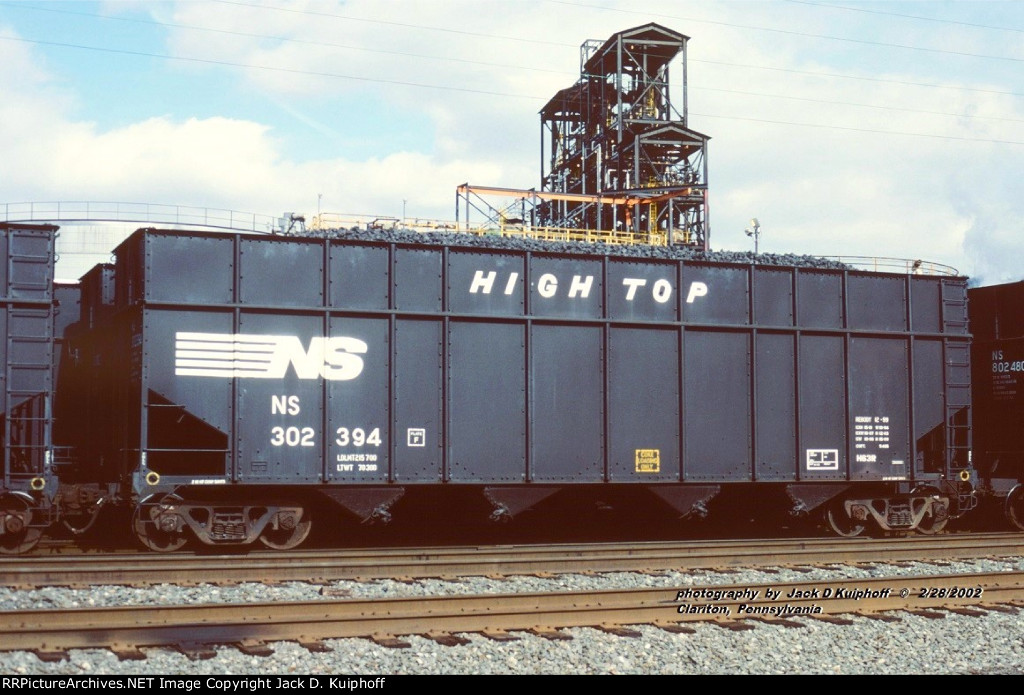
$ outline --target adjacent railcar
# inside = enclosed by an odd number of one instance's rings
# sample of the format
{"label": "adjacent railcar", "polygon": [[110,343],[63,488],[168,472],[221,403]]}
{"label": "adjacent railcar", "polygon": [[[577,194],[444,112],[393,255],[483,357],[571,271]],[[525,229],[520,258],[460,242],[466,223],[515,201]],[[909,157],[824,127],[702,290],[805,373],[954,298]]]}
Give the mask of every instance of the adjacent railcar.
{"label": "adjacent railcar", "polygon": [[86,379],[80,410],[98,413],[79,454],[79,472],[136,505],[135,532],[151,549],[173,550],[194,536],[211,545],[262,542],[274,548],[293,548],[309,534],[313,497],[323,494],[362,520],[386,519],[405,490],[473,488],[491,502],[493,518],[506,518],[564,489],[599,486],[652,492],[683,515],[700,514],[725,486],[786,490],[796,513],[822,510],[834,531],[854,536],[866,527],[933,532],[971,506],[969,355],[965,279],[672,258],[642,258],[595,247],[539,249],[478,240],[470,247],[456,235],[428,244],[413,234],[383,239],[317,239],[143,229],[117,247],[112,296],[102,296],[85,325],[72,341]]}
{"label": "adjacent railcar", "polygon": [[6,259],[0,267],[0,362],[5,367],[0,373],[0,452],[4,475],[0,483],[0,553],[16,553],[33,546],[53,519],[53,499],[58,487],[52,468],[52,425],[51,398],[53,390],[53,275],[56,226],[0,223],[0,255]]}
{"label": "adjacent railcar", "polygon": [[1024,282],[969,289],[970,311],[970,326],[974,339],[972,350],[973,373],[972,378],[974,413],[974,462],[983,489],[1001,501],[1006,516],[1016,527],[1024,530]]}

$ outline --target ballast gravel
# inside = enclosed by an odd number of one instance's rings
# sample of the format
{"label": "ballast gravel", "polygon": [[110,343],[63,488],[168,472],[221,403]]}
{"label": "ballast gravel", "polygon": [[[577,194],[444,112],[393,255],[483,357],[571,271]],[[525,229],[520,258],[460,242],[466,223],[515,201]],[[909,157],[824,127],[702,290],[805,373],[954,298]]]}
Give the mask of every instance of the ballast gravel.
{"label": "ballast gravel", "polygon": [[[691,623],[693,634],[673,634],[652,626],[639,626],[640,638],[619,637],[591,628],[563,629],[573,640],[553,640],[518,632],[516,642],[499,642],[467,633],[468,645],[449,647],[420,636],[405,637],[410,649],[385,648],[365,639],[326,640],[329,652],[315,654],[292,642],[271,643],[272,656],[250,656],[230,647],[217,647],[215,658],[194,661],[172,649],[146,649],[144,661],[121,661],[108,650],[70,650],[69,660],[47,663],[27,652],[0,652],[0,674],[159,674],[192,675],[344,674],[348,675],[403,674],[921,674],[1024,674],[1024,609],[1019,613],[989,612],[980,618],[950,614],[938,620],[901,612],[897,623],[852,616],[853,625],[834,625],[797,616],[801,628],[755,623],[754,629],[736,632],[708,623]],[[934,564],[878,565],[873,567],[839,566],[801,571],[784,568],[773,570],[667,572],[659,575],[616,573],[597,575],[569,574],[546,578],[523,576],[500,580],[471,577],[457,581],[425,580],[408,583],[392,581],[266,584],[247,583],[235,586],[159,586],[137,589],[114,586],[73,589],[52,587],[29,590],[0,589],[0,610],[56,609],[110,605],[167,605],[215,602],[300,601],[456,594],[494,594],[665,586],[666,590],[695,586],[771,584],[826,579],[947,574],[1024,570],[1024,557]]]}

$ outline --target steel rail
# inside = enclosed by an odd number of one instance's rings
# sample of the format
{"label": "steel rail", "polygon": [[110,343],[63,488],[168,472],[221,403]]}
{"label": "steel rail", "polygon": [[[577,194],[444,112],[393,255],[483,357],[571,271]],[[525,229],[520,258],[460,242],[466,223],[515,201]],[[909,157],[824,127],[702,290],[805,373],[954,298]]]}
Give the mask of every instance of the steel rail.
{"label": "steel rail", "polygon": [[54,585],[84,586],[106,584],[217,583],[354,580],[590,572],[689,570],[703,568],[761,567],[944,560],[993,557],[1024,556],[1024,535],[1009,533],[936,536],[917,536],[889,539],[795,539],[491,546],[294,551],[283,553],[262,552],[245,555],[127,554],[12,557],[0,557],[0,586],[28,587]]}
{"label": "steel rail", "polygon": [[[609,629],[644,624],[671,626],[683,622],[714,620],[728,623],[749,617],[765,621],[765,615],[750,613],[754,609],[778,609],[778,617],[790,619],[796,611],[813,611],[815,617],[850,613],[869,614],[887,611],[935,609],[970,611],[972,607],[1024,605],[1024,572],[912,576],[773,584],[688,587],[684,589],[720,592],[708,601],[688,602],[674,587],[580,592],[424,597],[284,603],[208,604],[197,606],[148,606],[0,612],[0,650],[28,650],[57,652],[71,648],[142,647],[207,644],[236,644],[288,640],[310,643],[329,638],[364,637],[382,639],[414,634],[433,636],[470,632],[499,634],[514,630],[551,631],[559,628],[593,626]],[[689,611],[692,605],[717,607],[719,611]],[[963,589],[969,590],[962,596],[938,596]],[[770,599],[767,588],[779,594]]]}

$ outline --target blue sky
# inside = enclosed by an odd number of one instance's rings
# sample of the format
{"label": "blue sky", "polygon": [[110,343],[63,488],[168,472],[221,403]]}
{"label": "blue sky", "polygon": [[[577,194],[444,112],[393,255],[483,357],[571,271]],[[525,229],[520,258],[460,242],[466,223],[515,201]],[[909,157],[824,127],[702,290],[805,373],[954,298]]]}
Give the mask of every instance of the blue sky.
{"label": "blue sky", "polygon": [[539,185],[539,109],[555,91],[577,80],[580,43],[652,21],[689,35],[689,126],[710,136],[711,242],[715,248],[748,249],[743,230],[753,215],[761,220],[763,251],[923,258],[949,264],[985,283],[1022,279],[1020,253],[1024,218],[1024,4],[1009,2],[720,1],[487,0],[251,0],[176,2],[0,2],[0,202],[73,200],[138,201],[224,208],[276,215],[286,210],[314,213],[317,205],[334,212],[400,215],[404,201],[409,216],[452,218],[455,187],[462,182],[527,188]]}

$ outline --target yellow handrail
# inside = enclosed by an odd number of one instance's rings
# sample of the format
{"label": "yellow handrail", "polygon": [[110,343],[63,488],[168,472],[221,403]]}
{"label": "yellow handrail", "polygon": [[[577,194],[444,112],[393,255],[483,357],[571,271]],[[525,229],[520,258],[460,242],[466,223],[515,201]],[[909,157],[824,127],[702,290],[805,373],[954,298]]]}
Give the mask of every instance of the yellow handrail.
{"label": "yellow handrail", "polygon": [[[379,217],[338,213],[322,213],[313,218],[310,228],[314,230],[343,229],[384,229],[420,232],[444,232],[472,234],[478,236],[494,236],[528,238],[549,241],[578,242],[632,245],[668,245],[667,234],[663,231],[648,233],[638,233],[615,230],[602,230],[540,226],[517,223],[500,222],[469,226],[463,223],[443,220],[416,218],[402,219],[391,217]],[[684,233],[680,230],[680,239]]]}

